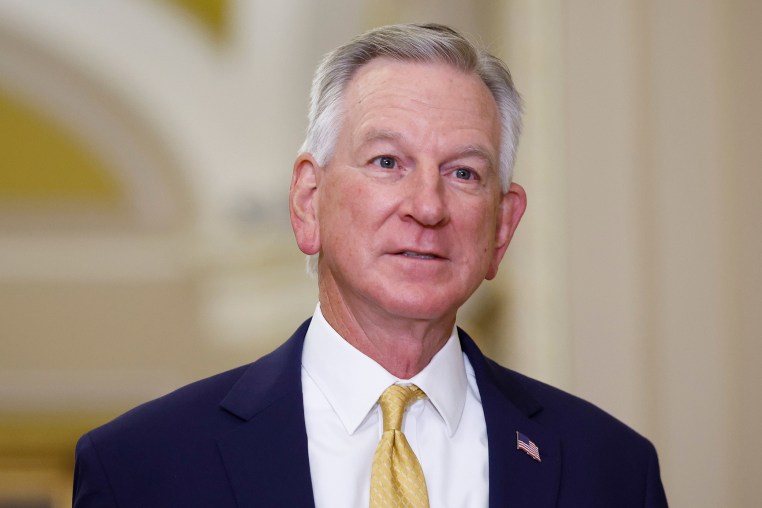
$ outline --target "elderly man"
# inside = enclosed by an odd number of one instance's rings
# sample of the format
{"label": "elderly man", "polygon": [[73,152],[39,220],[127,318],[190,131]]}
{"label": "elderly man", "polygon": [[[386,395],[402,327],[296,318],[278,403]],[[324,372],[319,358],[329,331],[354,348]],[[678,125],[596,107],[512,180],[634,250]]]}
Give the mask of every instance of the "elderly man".
{"label": "elderly man", "polygon": [[510,180],[520,123],[520,99],[502,62],[475,48],[452,29],[437,25],[402,25],[372,30],[326,56],[316,73],[307,138],[294,166],[290,195],[291,220],[299,248],[316,262],[320,299],[314,315],[278,350],[250,365],[199,382],[144,405],[83,436],[77,447],[74,506],[146,506],[493,507],[654,507],[667,506],[652,444],[592,405],[502,367],[483,356],[470,338],[455,327],[456,312],[484,280],[493,278],[527,204],[524,190]]}

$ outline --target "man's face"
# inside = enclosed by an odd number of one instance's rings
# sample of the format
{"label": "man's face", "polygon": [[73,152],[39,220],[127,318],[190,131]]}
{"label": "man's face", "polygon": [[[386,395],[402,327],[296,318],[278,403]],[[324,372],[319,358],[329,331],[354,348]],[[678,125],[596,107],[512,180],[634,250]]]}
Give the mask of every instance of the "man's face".
{"label": "man's face", "polygon": [[498,171],[501,123],[494,98],[480,79],[443,64],[421,64],[378,58],[363,66],[348,84],[345,95],[343,123],[331,161],[321,168],[308,155],[297,159],[294,186],[302,175],[315,185],[309,206],[315,215],[308,241],[304,241],[303,227],[294,226],[301,250],[321,253],[319,268],[321,303],[326,296],[331,303],[346,305],[354,312],[379,312],[383,315],[420,319],[451,318],[484,279],[493,277],[525,205],[522,188],[514,185],[508,193],[502,194]]}

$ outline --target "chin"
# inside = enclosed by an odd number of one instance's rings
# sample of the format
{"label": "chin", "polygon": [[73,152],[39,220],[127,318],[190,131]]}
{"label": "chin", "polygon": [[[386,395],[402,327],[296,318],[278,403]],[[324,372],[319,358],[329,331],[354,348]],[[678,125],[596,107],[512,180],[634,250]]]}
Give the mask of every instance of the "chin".
{"label": "chin", "polygon": [[454,317],[458,309],[466,299],[443,298],[432,291],[418,291],[406,292],[402,290],[398,290],[382,300],[384,310],[388,313],[401,318],[432,321]]}

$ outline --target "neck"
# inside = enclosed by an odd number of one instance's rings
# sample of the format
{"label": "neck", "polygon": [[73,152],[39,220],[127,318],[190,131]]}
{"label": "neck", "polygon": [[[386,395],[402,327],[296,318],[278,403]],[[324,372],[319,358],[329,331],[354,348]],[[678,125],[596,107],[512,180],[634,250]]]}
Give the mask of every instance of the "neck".
{"label": "neck", "polygon": [[361,352],[375,361],[393,375],[401,379],[410,379],[426,367],[434,356],[446,343],[451,333],[455,320],[455,315],[442,319],[424,319],[402,318],[360,305],[350,306],[344,299],[327,296],[321,289],[320,294],[321,311],[327,322],[349,343]]}

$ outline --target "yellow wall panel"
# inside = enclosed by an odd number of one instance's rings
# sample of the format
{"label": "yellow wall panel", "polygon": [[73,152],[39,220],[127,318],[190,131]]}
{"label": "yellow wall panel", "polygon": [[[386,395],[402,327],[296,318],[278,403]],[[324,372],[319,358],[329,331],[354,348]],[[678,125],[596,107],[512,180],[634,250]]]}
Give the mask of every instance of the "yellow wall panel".
{"label": "yellow wall panel", "polygon": [[0,90],[0,201],[70,201],[108,204],[120,202],[123,195],[118,183],[99,158],[70,131]]}
{"label": "yellow wall panel", "polygon": [[224,38],[228,29],[227,18],[228,4],[227,0],[163,0],[168,3],[177,7],[185,11],[204,26],[211,34],[220,39]]}

